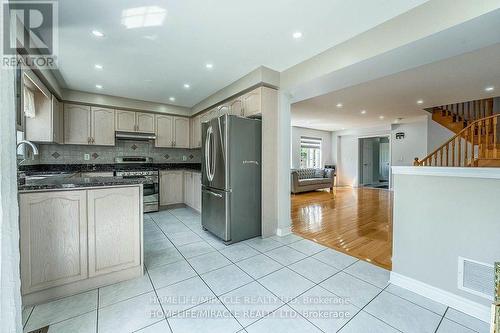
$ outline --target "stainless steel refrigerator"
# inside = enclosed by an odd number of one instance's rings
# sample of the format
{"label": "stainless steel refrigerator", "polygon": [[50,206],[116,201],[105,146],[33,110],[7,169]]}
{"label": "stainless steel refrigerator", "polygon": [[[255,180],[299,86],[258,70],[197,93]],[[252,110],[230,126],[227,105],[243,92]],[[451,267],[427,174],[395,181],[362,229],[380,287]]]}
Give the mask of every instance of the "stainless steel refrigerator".
{"label": "stainless steel refrigerator", "polygon": [[225,243],[232,243],[261,235],[261,120],[244,118],[232,115],[224,115],[202,124],[202,205],[201,216],[203,228],[222,239]]}

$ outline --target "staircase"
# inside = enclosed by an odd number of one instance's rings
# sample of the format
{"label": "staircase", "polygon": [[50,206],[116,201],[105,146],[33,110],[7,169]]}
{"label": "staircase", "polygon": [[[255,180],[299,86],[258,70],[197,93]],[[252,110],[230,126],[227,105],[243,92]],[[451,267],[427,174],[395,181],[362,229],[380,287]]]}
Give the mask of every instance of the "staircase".
{"label": "staircase", "polygon": [[499,122],[500,114],[493,114],[493,99],[486,99],[476,101],[447,105],[426,109],[427,111],[432,112],[432,119],[457,134],[454,136],[426,157],[420,160],[415,158],[414,166],[436,166],[459,167],[500,167],[500,144],[498,137],[500,133]]}

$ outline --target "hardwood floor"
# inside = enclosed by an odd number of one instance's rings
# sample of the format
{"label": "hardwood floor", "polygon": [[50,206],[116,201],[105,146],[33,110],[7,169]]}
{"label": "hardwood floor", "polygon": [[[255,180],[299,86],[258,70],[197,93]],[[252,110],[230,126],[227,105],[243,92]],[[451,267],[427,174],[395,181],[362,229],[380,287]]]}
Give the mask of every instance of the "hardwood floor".
{"label": "hardwood floor", "polygon": [[340,187],[334,189],[333,193],[322,191],[304,193],[291,196],[292,231],[303,237],[390,270],[392,266],[392,207],[393,195],[389,190],[358,188],[344,188]]}

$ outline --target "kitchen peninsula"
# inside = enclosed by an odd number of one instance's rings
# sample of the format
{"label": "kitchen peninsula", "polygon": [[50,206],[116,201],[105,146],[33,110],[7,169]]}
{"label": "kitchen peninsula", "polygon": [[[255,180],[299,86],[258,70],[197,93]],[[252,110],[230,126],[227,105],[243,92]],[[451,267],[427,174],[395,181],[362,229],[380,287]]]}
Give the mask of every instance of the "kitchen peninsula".
{"label": "kitchen peninsula", "polygon": [[139,179],[126,179],[119,177],[84,177],[72,174],[57,174],[48,176],[34,176],[28,177],[25,184],[19,186],[20,222],[21,275],[23,304],[33,304],[75,294],[143,275],[143,181]]}

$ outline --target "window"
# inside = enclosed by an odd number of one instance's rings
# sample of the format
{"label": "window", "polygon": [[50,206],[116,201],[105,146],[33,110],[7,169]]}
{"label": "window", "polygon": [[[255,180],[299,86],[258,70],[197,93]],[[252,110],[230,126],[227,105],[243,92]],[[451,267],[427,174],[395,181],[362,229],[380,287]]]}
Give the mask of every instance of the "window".
{"label": "window", "polygon": [[321,150],[322,140],[319,138],[301,137],[300,142],[300,166],[303,170],[303,168],[321,168]]}

